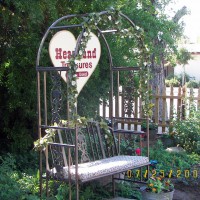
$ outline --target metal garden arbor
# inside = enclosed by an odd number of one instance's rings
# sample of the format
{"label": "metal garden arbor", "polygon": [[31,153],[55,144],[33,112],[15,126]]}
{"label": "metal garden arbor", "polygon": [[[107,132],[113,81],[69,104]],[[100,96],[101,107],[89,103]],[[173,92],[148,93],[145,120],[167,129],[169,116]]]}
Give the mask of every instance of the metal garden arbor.
{"label": "metal garden arbor", "polygon": [[[61,78],[63,73],[70,73],[71,67],[62,62],[57,66],[49,66],[47,51],[50,40],[55,33],[61,30],[69,30],[78,35],[80,35],[77,40],[74,51],[68,52],[57,51],[56,57],[68,57],[72,56],[76,57],[79,53],[82,39],[86,30],[84,25],[86,17],[90,22],[92,14],[83,14],[79,15],[75,14],[73,15],[69,15],[62,17],[54,22],[47,30],[42,39],[38,50],[36,64],[37,80],[38,118],[38,137],[42,138],[46,129],[59,129],[63,130],[70,129],[67,127],[57,127],[48,124],[60,123],[60,121],[69,119],[70,113],[72,111],[68,103],[68,95],[70,88],[65,86],[69,83],[64,83]],[[119,114],[115,115],[113,110],[114,88],[114,75],[116,72],[117,82],[117,95],[119,95],[119,76],[120,72],[130,72],[130,80],[134,74],[134,72],[139,70],[139,67],[135,67],[131,66],[127,67],[120,66],[114,66],[110,47],[106,37],[109,34],[117,33],[119,29],[107,29],[105,25],[99,26],[99,24],[95,22],[95,30],[95,34],[99,36],[107,49],[107,53],[109,61],[110,77],[109,117],[111,120],[113,129],[115,123],[128,124],[141,124],[141,120],[146,120],[148,128],[148,120],[142,119],[137,115],[131,114],[126,118],[119,117]],[[77,142],[78,132],[76,128],[75,133],[75,144],[74,142],[75,151],[74,155],[75,159],[76,173],[75,181],[76,189],[76,199],[79,199],[79,182],[77,174],[78,174],[78,144]],[[120,12],[116,14],[131,27],[135,26],[131,19],[122,13]],[[42,164],[43,156],[41,150],[40,155],[40,191],[42,191],[42,179],[43,169]],[[98,14],[99,18],[107,17],[108,19],[113,17],[109,11],[104,11],[99,13]],[[132,131],[114,130],[115,134],[125,133],[130,134]],[[92,49],[88,56],[92,56],[94,49]],[[149,131],[147,130],[147,139],[149,142]],[[144,166],[148,166],[149,163],[144,163]],[[147,146],[149,150],[149,143],[147,142]],[[79,76],[85,76],[86,73]],[[147,159],[149,156],[149,151],[148,152]],[[126,105],[125,109],[129,107]],[[48,157],[47,152],[46,153],[46,157]],[[127,105],[130,103],[128,100]]]}

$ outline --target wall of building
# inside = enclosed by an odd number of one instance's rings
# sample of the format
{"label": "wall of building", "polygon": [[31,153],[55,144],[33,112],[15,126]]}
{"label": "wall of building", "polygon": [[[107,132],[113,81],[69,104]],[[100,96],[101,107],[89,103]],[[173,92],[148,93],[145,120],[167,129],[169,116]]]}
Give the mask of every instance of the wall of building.
{"label": "wall of building", "polygon": [[[189,61],[187,65],[185,65],[185,70],[187,74],[190,74],[188,75],[195,78],[195,80],[200,81],[200,55],[198,54],[196,54],[194,55],[193,56],[194,59]],[[174,69],[174,74],[177,75],[182,73],[183,71],[183,69],[182,65],[177,65]]]}

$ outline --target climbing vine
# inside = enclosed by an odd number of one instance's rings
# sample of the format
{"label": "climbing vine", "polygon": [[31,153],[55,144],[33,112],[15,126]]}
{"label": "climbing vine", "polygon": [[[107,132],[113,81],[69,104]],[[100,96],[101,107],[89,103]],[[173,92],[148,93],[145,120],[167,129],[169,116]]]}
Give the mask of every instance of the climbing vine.
{"label": "climbing vine", "polygon": [[149,94],[147,93],[148,89],[148,82],[150,78],[148,71],[147,63],[149,59],[148,50],[144,44],[144,30],[137,26],[126,28],[127,29],[122,28],[122,17],[119,10],[109,9],[106,14],[96,13],[90,13],[87,17],[83,17],[84,22],[82,24],[83,32],[82,32],[80,41],[77,47],[76,53],[72,56],[69,62],[70,69],[68,73],[68,99],[71,115],[71,119],[76,121],[79,117],[76,113],[76,98],[77,94],[76,75],[77,66],[75,61],[81,59],[82,57],[88,41],[90,38],[90,32],[97,29],[97,27],[106,25],[116,30],[117,33],[121,35],[121,39],[126,37],[131,38],[136,38],[138,42],[138,48],[143,56],[143,58],[139,64],[141,68],[140,73],[140,89],[139,91],[143,100],[143,105],[146,106],[148,105],[148,108],[144,108],[144,113],[147,114],[150,110],[151,106],[149,102]]}

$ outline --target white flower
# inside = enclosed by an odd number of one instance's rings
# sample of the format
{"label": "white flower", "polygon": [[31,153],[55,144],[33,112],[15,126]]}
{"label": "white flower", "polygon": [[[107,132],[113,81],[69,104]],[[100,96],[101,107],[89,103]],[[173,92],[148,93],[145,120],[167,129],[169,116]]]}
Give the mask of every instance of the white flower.
{"label": "white flower", "polygon": [[46,129],[45,131],[47,134],[50,133],[50,129]]}
{"label": "white flower", "polygon": [[140,52],[139,49],[135,48],[133,49],[132,49],[134,53],[139,53]]}
{"label": "white flower", "polygon": [[81,119],[80,118],[76,120],[79,121],[77,122],[82,123]]}
{"label": "white flower", "polygon": [[141,3],[137,3],[137,7],[135,8],[139,9],[142,9],[142,4]]}
{"label": "white flower", "polygon": [[139,30],[141,28],[139,26],[135,26],[136,30]]}
{"label": "white flower", "polygon": [[83,53],[80,49],[79,54],[80,55],[84,54]]}
{"label": "white flower", "polygon": [[162,39],[163,32],[159,31],[158,34],[158,40],[161,41]]}
{"label": "white flower", "polygon": [[108,16],[108,19],[111,20],[113,18],[110,16]]}
{"label": "white flower", "polygon": [[88,36],[88,33],[87,32],[84,32],[83,36],[86,36],[84,37]]}
{"label": "white flower", "polygon": [[72,86],[75,86],[76,85],[76,81],[72,81]]}
{"label": "white flower", "polygon": [[40,143],[41,146],[44,142],[43,138],[41,138],[39,143]]}
{"label": "white flower", "polygon": [[108,135],[105,135],[105,139],[108,139]]}

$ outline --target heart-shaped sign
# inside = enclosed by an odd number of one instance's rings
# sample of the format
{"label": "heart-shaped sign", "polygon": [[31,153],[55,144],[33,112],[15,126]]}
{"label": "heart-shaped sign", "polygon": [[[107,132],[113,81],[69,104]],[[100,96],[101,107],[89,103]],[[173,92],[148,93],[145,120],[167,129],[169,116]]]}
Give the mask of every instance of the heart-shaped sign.
{"label": "heart-shaped sign", "polygon": [[[76,63],[78,68],[76,73],[77,77],[77,87],[78,95],[94,71],[98,63],[100,56],[101,52],[101,48],[100,43],[98,38],[94,33],[90,33],[90,38],[86,46],[86,48],[84,52],[79,52],[80,54],[82,53],[83,55],[82,59],[74,62]],[[52,38],[49,45],[49,52],[51,60],[55,68],[56,67],[64,67],[68,66],[68,62],[70,58],[75,50],[76,44],[76,40],[74,36],[71,32],[64,30],[56,33]],[[61,71],[61,77],[63,78],[65,82],[67,82],[67,78],[66,73],[64,70],[62,73]]]}

